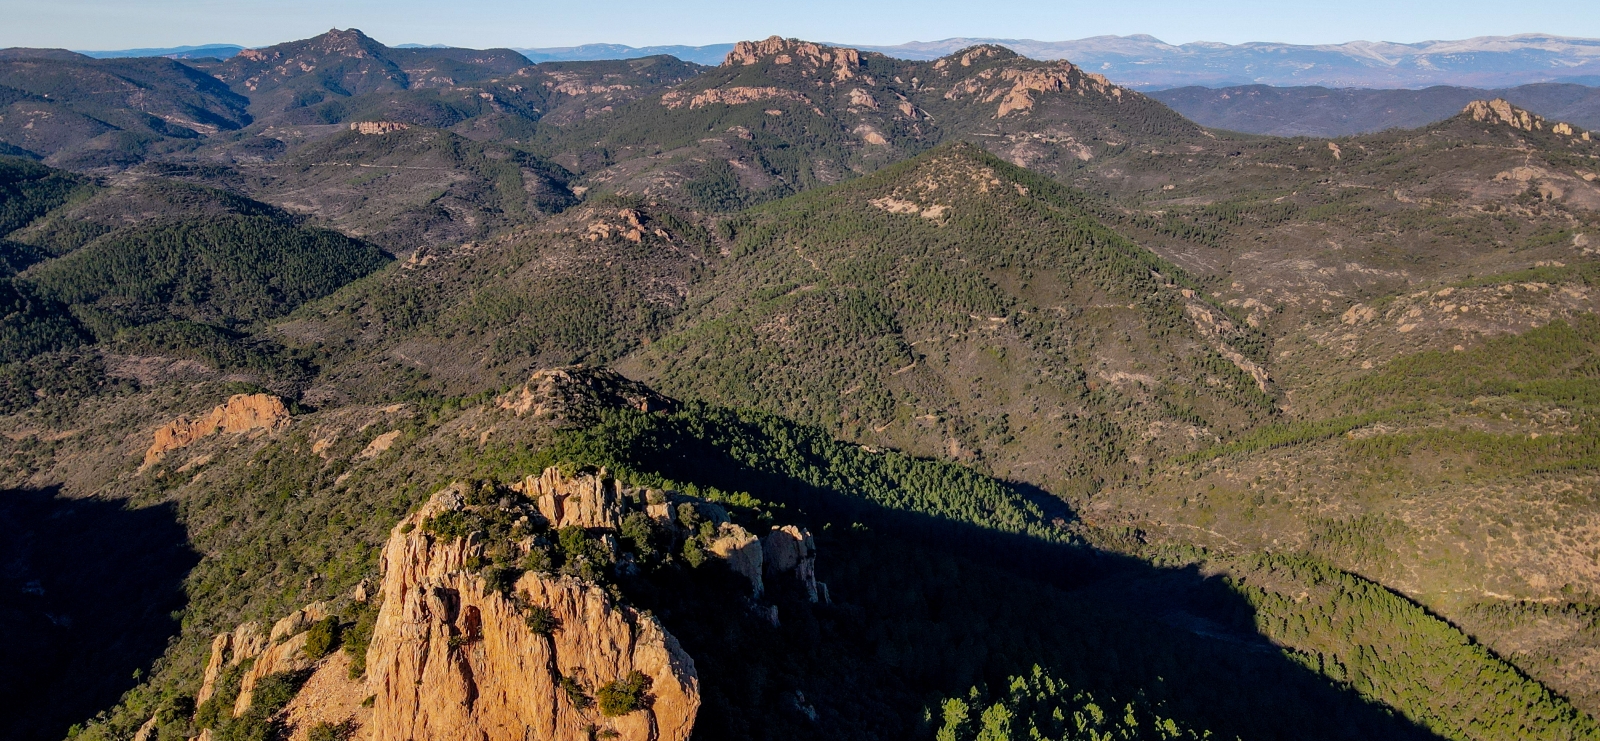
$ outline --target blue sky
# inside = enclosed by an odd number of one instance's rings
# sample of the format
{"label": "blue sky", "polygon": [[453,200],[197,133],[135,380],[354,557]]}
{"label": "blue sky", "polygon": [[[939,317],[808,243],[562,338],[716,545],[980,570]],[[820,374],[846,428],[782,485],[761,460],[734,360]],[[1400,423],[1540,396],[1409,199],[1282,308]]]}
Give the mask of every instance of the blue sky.
{"label": "blue sky", "polygon": [[104,49],[226,43],[256,46],[311,36],[333,27],[357,27],[385,43],[437,43],[476,47],[538,47],[597,43],[702,45],[777,34],[840,43],[887,44],[961,36],[1064,40],[1096,35],[1146,33],[1176,44],[1192,41],[1330,43],[1358,40],[1411,41],[1536,32],[1600,38],[1600,2],[1585,0],[1530,2],[1526,0],[1343,0],[1339,2],[1299,2],[1291,0],[1097,0],[937,0],[874,2],[867,0],[682,0],[675,2],[625,0],[311,0],[0,0],[0,45]]}

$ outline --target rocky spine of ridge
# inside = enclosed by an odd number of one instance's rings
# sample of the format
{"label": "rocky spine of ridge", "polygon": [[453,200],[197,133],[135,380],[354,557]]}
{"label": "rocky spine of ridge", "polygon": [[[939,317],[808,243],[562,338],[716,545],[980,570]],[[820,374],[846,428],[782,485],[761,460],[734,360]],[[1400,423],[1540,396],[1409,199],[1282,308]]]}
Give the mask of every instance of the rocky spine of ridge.
{"label": "rocky spine of ridge", "polygon": [[[1038,95],[1071,92],[1083,97],[1092,94],[1117,102],[1123,101],[1124,89],[1113,84],[1102,75],[1086,72],[1068,61],[1055,61],[1035,67],[995,66],[984,69],[953,84],[943,97],[947,101],[957,101],[967,98],[980,100],[985,103],[997,103],[995,117],[1002,118],[1015,113],[1025,113],[1035,107]],[[1002,47],[986,45],[968,49],[935,62],[932,67],[942,76],[948,78],[959,74],[960,68],[971,67],[989,62],[1016,59],[1016,54]]]}
{"label": "rocky spine of ridge", "polygon": [[820,78],[830,78],[834,82],[843,82],[853,79],[859,74],[862,63],[861,53],[857,50],[843,47],[832,47],[794,39],[786,39],[775,35],[761,41],[741,41],[729,52],[721,66],[727,68],[755,65],[768,60],[777,65],[793,65],[803,70],[802,74],[815,74]]}

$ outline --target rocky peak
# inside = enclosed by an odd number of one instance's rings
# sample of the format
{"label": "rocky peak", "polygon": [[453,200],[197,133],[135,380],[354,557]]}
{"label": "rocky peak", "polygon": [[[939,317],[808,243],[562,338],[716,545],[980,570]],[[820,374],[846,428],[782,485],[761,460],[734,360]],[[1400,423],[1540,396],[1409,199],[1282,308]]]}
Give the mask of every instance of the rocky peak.
{"label": "rocky peak", "polygon": [[[604,589],[575,577],[526,571],[505,592],[491,586],[471,565],[484,557],[483,537],[439,537],[426,527],[429,519],[464,510],[466,496],[460,486],[436,493],[426,506],[396,526],[383,553],[382,602],[368,658],[369,681],[375,697],[369,740],[386,741],[427,738],[518,739],[590,739],[599,734],[619,739],[672,741],[689,738],[699,703],[698,680],[693,661],[654,617],[617,603]],[[650,701],[621,714],[582,700],[599,689],[633,676],[645,677]],[[538,614],[547,628],[528,620]]]}
{"label": "rocky peak", "polygon": [[373,57],[386,48],[357,29],[342,30],[334,28],[323,34],[306,40],[274,45],[257,49],[245,49],[238,53],[237,57],[256,62],[272,62],[291,56],[308,53],[313,54],[361,59]]}
{"label": "rocky peak", "polygon": [[[288,671],[303,678],[297,694],[272,717],[292,741],[303,741],[316,723],[342,724],[367,741],[462,738],[490,741],[621,739],[625,741],[681,741],[690,738],[701,700],[695,663],[656,617],[624,603],[615,584],[582,567],[585,559],[611,560],[617,573],[641,574],[640,564],[618,546],[646,520],[657,548],[685,555],[682,561],[654,556],[656,568],[700,565],[690,552],[717,558],[752,584],[749,606],[755,618],[777,622],[777,607],[760,603],[766,583],[794,577],[811,601],[828,601],[826,586],[815,580],[816,547],[809,531],[793,525],[775,526],[761,538],[735,523],[723,506],[668,490],[625,487],[602,470],[565,475],[554,466],[509,487],[457,483],[440,490],[392,529],[379,561],[383,578],[375,596],[363,581],[349,595],[354,602],[376,604],[377,613],[362,673],[343,652],[309,654],[313,627],[335,613],[328,602],[315,602],[278,620],[268,632],[253,621],[215,638],[198,701],[213,700],[225,669],[248,661],[229,712],[236,718],[249,713],[262,680]],[[548,557],[555,540],[567,552],[563,568]]]}
{"label": "rocky peak", "polygon": [[775,35],[761,41],[741,41],[730,51],[722,65],[726,68],[754,65],[763,62],[770,62],[775,65],[793,65],[804,73],[817,71],[837,82],[855,78],[862,66],[861,54],[858,50],[842,47],[832,47],[794,39],[786,39]]}
{"label": "rocky peak", "polygon": [[[994,117],[998,119],[1013,114],[1027,114],[1048,95],[1074,94],[1079,97],[1093,97],[1120,103],[1126,98],[1132,99],[1124,89],[1113,84],[1102,75],[1085,72],[1068,61],[1042,62],[1025,60],[999,47],[976,47],[961,54],[939,60],[934,66],[941,76],[957,79],[942,97],[948,101],[965,101],[996,105]],[[974,73],[962,74],[978,60],[1001,59],[999,52],[1004,51],[1019,63],[988,66]]]}
{"label": "rocky peak", "polygon": [[1008,48],[993,44],[982,44],[963,49],[940,59],[935,62],[933,66],[935,70],[944,70],[953,66],[970,67],[988,62],[1008,60],[1018,58],[1017,54]]}
{"label": "rocky peak", "polygon": [[497,406],[516,415],[548,420],[558,425],[581,424],[591,420],[603,409],[624,407],[650,412],[671,410],[675,405],[673,401],[642,384],[626,378],[610,369],[589,367],[580,365],[535,371],[527,382],[496,398]]}
{"label": "rocky peak", "polygon": [[1475,121],[1506,125],[1516,129],[1530,131],[1543,130],[1545,123],[1543,118],[1526,110],[1513,106],[1506,100],[1497,98],[1489,101],[1479,100],[1470,102],[1461,112]]}

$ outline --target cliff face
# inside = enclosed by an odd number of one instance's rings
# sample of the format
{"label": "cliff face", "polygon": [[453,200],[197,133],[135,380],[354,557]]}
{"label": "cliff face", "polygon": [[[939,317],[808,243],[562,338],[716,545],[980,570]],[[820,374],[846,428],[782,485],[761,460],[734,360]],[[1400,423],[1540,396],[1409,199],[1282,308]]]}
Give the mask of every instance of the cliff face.
{"label": "cliff face", "polygon": [[[615,732],[618,738],[643,741],[688,739],[699,704],[698,681],[692,660],[654,618],[616,604],[602,589],[577,579],[526,572],[513,585],[510,596],[491,590],[467,564],[482,556],[483,540],[470,536],[447,542],[427,533],[422,525],[430,517],[463,507],[460,491],[446,488],[394,530],[383,554],[383,602],[368,659],[369,685],[375,697],[370,740],[407,741],[414,739],[590,739],[594,733]],[[649,678],[649,700],[643,708],[611,718],[566,688],[575,686],[588,695],[635,672]],[[528,613],[546,610],[557,627],[547,635],[529,628]]]}

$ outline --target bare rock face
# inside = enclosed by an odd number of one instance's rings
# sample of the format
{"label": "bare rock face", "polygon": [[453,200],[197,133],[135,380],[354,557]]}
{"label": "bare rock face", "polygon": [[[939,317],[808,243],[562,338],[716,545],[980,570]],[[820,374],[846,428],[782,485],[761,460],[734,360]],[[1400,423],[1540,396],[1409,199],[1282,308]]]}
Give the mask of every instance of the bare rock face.
{"label": "bare rock face", "polygon": [[517,415],[549,420],[557,424],[581,424],[593,419],[597,409],[624,406],[648,412],[671,410],[674,402],[643,385],[608,369],[573,366],[536,371],[524,386],[499,396],[496,401],[499,408]]}
{"label": "bare rock face", "polygon": [[603,476],[581,476],[570,478],[564,477],[556,467],[546,469],[539,477],[529,477],[511,488],[536,501],[540,514],[555,528],[571,526],[614,529],[620,527],[625,508],[621,487],[616,481]]}
{"label": "bare rock face", "polygon": [[410,125],[402,122],[384,121],[366,121],[364,122],[354,122],[350,124],[350,129],[364,135],[379,135],[401,131],[409,129]]}
{"label": "bare rock face", "polygon": [[747,578],[751,583],[754,597],[758,598],[764,593],[763,572],[763,549],[758,538],[747,531],[741,526],[731,523],[721,523],[718,528],[717,536],[710,544],[709,549],[714,555],[725,560],[733,571]]}
{"label": "bare rock face", "polygon": [[[457,739],[520,741],[529,738],[581,741],[603,735],[636,741],[688,739],[699,705],[699,689],[693,661],[654,617],[614,603],[602,589],[574,578],[524,573],[508,595],[486,590],[484,579],[466,567],[469,560],[481,556],[482,542],[471,536],[450,541],[437,540],[421,527],[426,518],[463,505],[460,492],[447,488],[395,528],[383,553],[382,604],[367,661],[370,690],[376,695],[368,738],[372,741],[411,741]],[[599,687],[638,671],[650,678],[649,706],[617,717],[604,717],[593,704],[576,703],[562,683],[580,688],[591,697]],[[528,610],[547,609],[559,625],[549,636],[534,632],[527,623]]]}
{"label": "bare rock face", "polygon": [[[1023,69],[1006,67],[986,69],[953,85],[944,95],[945,100],[977,99],[985,103],[997,103],[995,118],[1002,118],[1010,114],[1030,111],[1037,104],[1037,96],[1044,94],[1075,92],[1078,96],[1094,95],[1118,102],[1123,100],[1124,89],[1110,83],[1103,75],[1086,72],[1068,62],[1060,61],[1039,68]],[[954,69],[946,59],[934,66],[948,76]],[[968,63],[963,55],[963,66]]]}
{"label": "bare rock face", "polygon": [[141,466],[142,470],[162,460],[168,452],[187,446],[205,437],[223,433],[235,434],[260,429],[278,429],[288,424],[290,419],[289,411],[278,397],[266,394],[233,395],[223,404],[197,419],[182,416],[157,430],[152,445],[146,452]]}
{"label": "bare rock face", "polygon": [[[496,530],[453,529],[450,536],[437,535],[440,522],[486,522],[485,511],[520,516],[519,523],[545,518],[539,527],[581,527],[616,549],[615,535],[626,517],[649,516],[675,549],[693,540],[751,583],[750,611],[776,625],[777,607],[759,603],[767,580],[794,575],[814,602],[827,590],[814,579],[815,547],[809,532],[794,526],[776,527],[762,539],[730,520],[728,510],[713,502],[657,489],[625,488],[603,471],[565,476],[554,466],[511,487],[534,502],[519,498],[485,502],[484,491],[459,483],[441,490],[393,529],[381,557],[382,580],[374,595],[364,582],[353,591],[352,599],[380,604],[362,679],[350,678],[350,658],[340,651],[314,661],[305,655],[311,627],[331,613],[327,603],[315,602],[277,621],[269,632],[252,622],[215,638],[199,701],[211,698],[224,668],[253,658],[232,709],[235,716],[249,712],[261,679],[283,671],[307,671],[310,677],[278,716],[293,741],[304,741],[318,723],[349,724],[364,741],[490,741],[622,739],[629,741],[681,741],[690,738],[700,702],[698,678],[693,660],[655,617],[618,602],[607,589],[577,576],[526,571],[508,585],[493,587],[482,570],[491,557],[521,559],[541,546],[537,535],[505,537]],[[647,692],[635,707],[598,704],[603,687],[643,675]]]}
{"label": "bare rock face", "polygon": [[256,686],[264,677],[281,672],[305,670],[312,667],[315,663],[306,657],[305,648],[309,634],[302,631],[262,652],[242,679],[240,691],[233,710],[235,716],[241,715],[248,711],[253,700],[253,694]]}
{"label": "bare rock face", "polygon": [[793,102],[812,105],[812,101],[804,95],[787,89],[769,86],[734,86],[726,88],[715,88],[693,94],[683,91],[671,91],[663,95],[661,99],[662,104],[669,109],[687,108],[694,109],[716,104],[732,106],[755,102],[772,100]]}
{"label": "bare rock face", "polygon": [[319,601],[306,606],[283,618],[275,623],[268,640],[268,644],[276,644],[289,637],[309,629],[312,625],[328,616],[328,607],[326,603]]}
{"label": "bare rock face", "polygon": [[196,704],[202,704],[215,693],[216,684],[223,670],[229,666],[235,666],[260,654],[268,644],[268,637],[256,622],[247,622],[238,626],[234,631],[217,635],[213,640],[211,654],[203,676],[203,683],[196,699]]}
{"label": "bare rock face", "polygon": [[819,602],[819,586],[815,574],[816,548],[811,532],[793,525],[775,526],[761,542],[767,575],[774,576],[791,573],[802,583],[811,602]]}

